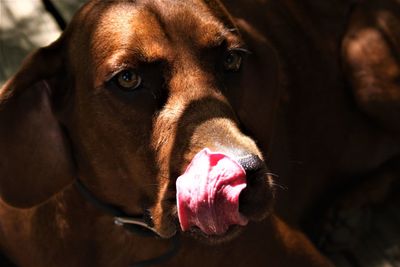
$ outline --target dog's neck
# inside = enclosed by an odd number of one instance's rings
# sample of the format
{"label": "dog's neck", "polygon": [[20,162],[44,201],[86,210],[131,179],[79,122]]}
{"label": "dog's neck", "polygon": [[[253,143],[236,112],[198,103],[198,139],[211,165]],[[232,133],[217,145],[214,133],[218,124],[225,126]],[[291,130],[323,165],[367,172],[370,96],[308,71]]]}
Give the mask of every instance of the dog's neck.
{"label": "dog's neck", "polygon": [[135,234],[140,235],[138,236],[155,237],[160,236],[153,227],[152,222],[145,218],[146,214],[142,214],[144,215],[139,217],[135,216],[131,216],[127,214],[121,210],[109,204],[103,202],[96,197],[84,184],[80,179],[76,179],[74,184],[77,189],[82,196],[90,203],[101,211],[114,217],[114,221],[115,225],[121,226]]}

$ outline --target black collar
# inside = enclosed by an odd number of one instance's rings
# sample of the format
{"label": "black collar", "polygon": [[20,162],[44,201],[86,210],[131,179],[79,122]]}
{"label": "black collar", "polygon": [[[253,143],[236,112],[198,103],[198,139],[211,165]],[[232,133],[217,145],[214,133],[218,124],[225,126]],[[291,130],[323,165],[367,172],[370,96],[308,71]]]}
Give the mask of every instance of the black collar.
{"label": "black collar", "polygon": [[[130,216],[119,209],[109,204],[104,203],[97,199],[83,183],[80,179],[75,179],[75,185],[78,190],[83,197],[94,206],[100,210],[114,217],[114,223],[119,226],[123,227],[129,231],[137,235],[144,237],[148,237],[159,238],[159,235],[152,225],[146,222],[144,216],[138,217]],[[176,255],[180,246],[179,237],[177,233],[172,239],[172,245],[170,249],[165,253],[155,258],[135,263],[132,267],[142,267],[154,265],[159,264],[171,258]]]}

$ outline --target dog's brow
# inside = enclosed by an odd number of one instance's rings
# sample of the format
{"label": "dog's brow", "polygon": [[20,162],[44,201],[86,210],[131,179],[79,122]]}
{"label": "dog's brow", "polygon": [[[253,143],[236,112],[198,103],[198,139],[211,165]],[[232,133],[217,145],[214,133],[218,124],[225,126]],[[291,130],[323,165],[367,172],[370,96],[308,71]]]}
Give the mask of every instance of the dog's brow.
{"label": "dog's brow", "polygon": [[212,46],[217,47],[222,45],[227,40],[225,35],[222,33],[218,34],[217,34],[210,44]]}
{"label": "dog's brow", "polygon": [[138,61],[148,63],[158,62],[161,61],[168,60],[168,54],[169,56],[168,50],[166,47],[160,46],[154,46],[151,50],[147,47],[138,47],[136,54]]}
{"label": "dog's brow", "polygon": [[223,29],[222,31],[218,33],[209,41],[208,46],[211,47],[219,47],[223,45],[225,43],[229,43],[231,47],[232,46],[234,47],[238,47],[242,46],[242,42],[236,33],[237,33],[237,29]]}

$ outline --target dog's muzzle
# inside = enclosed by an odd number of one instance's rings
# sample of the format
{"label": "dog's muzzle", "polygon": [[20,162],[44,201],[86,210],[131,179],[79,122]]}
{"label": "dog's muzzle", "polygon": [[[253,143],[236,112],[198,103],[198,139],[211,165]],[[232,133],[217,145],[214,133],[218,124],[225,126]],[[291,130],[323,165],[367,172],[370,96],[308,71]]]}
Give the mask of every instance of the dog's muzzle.
{"label": "dog's muzzle", "polygon": [[237,225],[242,226],[246,225],[249,219],[260,218],[271,201],[269,201],[266,177],[266,168],[264,163],[258,156],[250,154],[236,159],[226,154],[219,152],[212,152],[207,148],[196,154],[184,173],[178,178],[176,183],[177,197],[177,208],[180,225],[183,231],[188,231],[193,227],[197,227],[205,234],[209,236],[220,236],[225,234],[231,226]]}

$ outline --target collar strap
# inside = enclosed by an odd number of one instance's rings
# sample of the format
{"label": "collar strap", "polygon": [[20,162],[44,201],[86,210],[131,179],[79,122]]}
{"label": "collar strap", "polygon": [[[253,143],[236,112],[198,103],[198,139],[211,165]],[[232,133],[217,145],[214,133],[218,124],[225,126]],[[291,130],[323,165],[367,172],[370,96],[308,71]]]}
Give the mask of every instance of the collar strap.
{"label": "collar strap", "polygon": [[[97,199],[81,181],[80,179],[75,179],[75,185],[78,190],[83,197],[89,202],[97,208],[114,217],[114,223],[140,236],[149,237],[159,237],[159,235],[155,229],[150,224],[146,223],[143,217],[137,217],[129,216],[119,209],[109,204],[102,203],[101,201]],[[179,235],[176,234],[172,239],[172,243],[169,249],[163,254],[157,257],[137,262],[130,267],[144,267],[156,265],[160,264],[170,259],[175,256],[178,252],[180,248],[180,240]]]}
{"label": "collar strap", "polygon": [[92,192],[84,185],[80,179],[75,179],[75,185],[78,190],[83,197],[94,206],[100,210],[114,217],[114,223],[119,226],[121,226],[130,231],[140,236],[151,237],[158,237],[157,231],[152,226],[145,222],[144,216],[139,217],[135,216],[130,216],[114,206],[102,202],[94,196]]}

